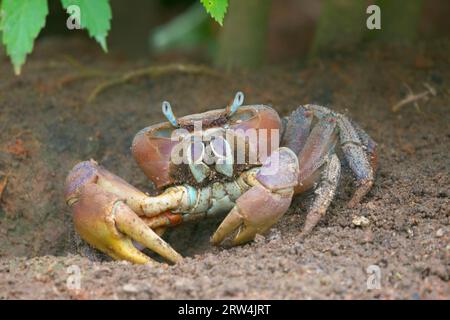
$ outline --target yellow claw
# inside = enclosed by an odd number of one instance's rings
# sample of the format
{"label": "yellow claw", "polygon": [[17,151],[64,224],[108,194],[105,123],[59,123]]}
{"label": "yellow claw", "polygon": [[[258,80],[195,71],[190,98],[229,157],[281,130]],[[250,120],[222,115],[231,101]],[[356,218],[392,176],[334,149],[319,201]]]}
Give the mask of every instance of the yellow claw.
{"label": "yellow claw", "polygon": [[151,262],[151,259],[135,247],[133,240],[141,245],[146,247],[172,262],[180,261],[182,257],[153,231],[149,226],[154,226],[159,234],[163,232],[165,224],[157,223],[169,218],[169,224],[178,222],[179,217],[175,215],[166,215],[159,218],[155,213],[153,218],[147,221],[142,220],[139,216],[144,214],[143,205],[149,197],[123,180],[97,165],[94,160],[79,163],[73,168],[66,180],[65,195],[66,201],[72,209],[75,228],[83,239],[99,250],[118,260],[126,260],[141,264]]}
{"label": "yellow claw", "polygon": [[176,262],[181,261],[182,257],[141,220],[138,215],[131,210],[126,204],[113,194],[107,192],[97,185],[93,184],[89,184],[84,186],[80,193],[78,201],[72,204],[74,223],[76,230],[84,240],[99,250],[118,260],[127,260],[134,263],[143,264],[151,262],[150,258],[138,250],[133,244],[132,239],[172,262]]}

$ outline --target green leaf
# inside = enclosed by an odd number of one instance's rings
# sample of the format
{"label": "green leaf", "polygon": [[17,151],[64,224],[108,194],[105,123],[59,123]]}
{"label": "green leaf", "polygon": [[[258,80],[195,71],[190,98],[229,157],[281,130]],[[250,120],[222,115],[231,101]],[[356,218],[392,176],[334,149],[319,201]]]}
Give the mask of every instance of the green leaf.
{"label": "green leaf", "polygon": [[2,41],[6,48],[6,52],[10,57],[13,64],[15,73],[19,76],[21,68],[25,61],[26,57],[32,50],[35,39],[45,24],[46,17],[48,13],[48,9],[47,0],[1,0],[0,17],[0,30],[2,30]]}
{"label": "green leaf", "polygon": [[62,4],[65,9],[72,5],[75,5],[79,7],[80,17],[80,27],[88,30],[90,36],[94,38],[101,46],[104,51],[107,52],[106,38],[110,28],[110,21],[112,17],[111,9],[109,4],[109,0],[61,0]]}
{"label": "green leaf", "polygon": [[[224,17],[226,13],[228,5],[228,0],[201,0],[201,2],[205,8],[208,13],[222,26],[223,24]],[[246,0],[242,0],[240,1],[244,1]]]}

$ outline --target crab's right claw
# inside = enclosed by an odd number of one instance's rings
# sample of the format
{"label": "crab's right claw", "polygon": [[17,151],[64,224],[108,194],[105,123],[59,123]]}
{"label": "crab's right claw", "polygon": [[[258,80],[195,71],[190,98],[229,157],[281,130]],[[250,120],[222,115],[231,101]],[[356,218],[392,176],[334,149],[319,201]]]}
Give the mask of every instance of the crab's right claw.
{"label": "crab's right claw", "polygon": [[[66,183],[66,199],[73,212],[74,225],[81,238],[99,250],[118,260],[127,260],[131,262],[143,264],[151,262],[150,258],[135,247],[132,240],[155,252],[170,261],[177,262],[183,258],[153,231],[118,195],[108,191],[101,185],[97,184],[98,180],[108,178],[107,174],[103,175],[94,161],[81,163],[70,173]],[[115,181],[108,179],[111,183]]]}
{"label": "crab's right claw", "polygon": [[297,157],[289,148],[281,148],[271,154],[256,176],[257,183],[249,190],[237,199],[235,207],[231,211],[226,217],[211,238],[211,242],[216,245],[223,243],[226,239],[231,238],[231,245],[238,245],[253,240],[257,234],[264,234],[277,222],[290,206],[294,192],[294,188],[297,184],[299,168]]}

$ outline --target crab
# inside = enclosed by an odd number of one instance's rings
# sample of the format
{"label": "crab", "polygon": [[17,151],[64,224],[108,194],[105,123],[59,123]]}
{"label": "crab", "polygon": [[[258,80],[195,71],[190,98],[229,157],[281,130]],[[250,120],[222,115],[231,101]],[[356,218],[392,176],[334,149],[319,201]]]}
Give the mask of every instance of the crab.
{"label": "crab", "polygon": [[159,191],[155,197],[139,190],[91,160],[78,163],[68,174],[65,185],[65,199],[72,212],[75,229],[83,240],[114,259],[147,264],[154,260],[141,251],[146,247],[174,264],[183,258],[161,237],[166,229],[184,223],[214,216],[225,217],[211,238],[212,245],[239,245],[253,240],[257,234],[264,234],[277,223],[290,206],[294,196],[313,191],[315,195],[306,217],[300,236],[307,236],[325,214],[336,193],[341,173],[341,160],[346,162],[356,178],[356,189],[348,204],[351,208],[357,205],[373,186],[377,162],[376,144],[363,129],[344,115],[318,105],[301,105],[289,116],[281,118],[273,108],[266,105],[243,105],[244,95],[239,91],[232,102],[222,109],[176,118],[169,103],[163,101],[162,110],[168,121],[150,126],[136,134],[130,149],[138,165]]}

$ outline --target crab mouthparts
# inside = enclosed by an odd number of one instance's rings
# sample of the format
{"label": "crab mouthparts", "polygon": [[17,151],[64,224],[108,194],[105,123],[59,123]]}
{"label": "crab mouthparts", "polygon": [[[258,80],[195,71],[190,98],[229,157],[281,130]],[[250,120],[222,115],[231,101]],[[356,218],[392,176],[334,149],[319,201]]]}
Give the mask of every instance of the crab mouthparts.
{"label": "crab mouthparts", "polygon": [[210,141],[202,141],[195,137],[193,141],[188,141],[187,143],[185,160],[189,166],[190,171],[195,180],[199,183],[203,182],[206,178],[210,176],[212,172],[211,166],[214,166],[214,170],[219,173],[228,177],[233,177],[233,169],[234,161],[232,149],[228,141],[222,137],[215,137]]}

